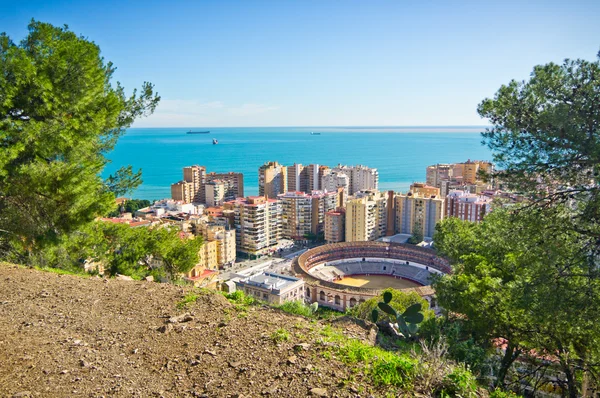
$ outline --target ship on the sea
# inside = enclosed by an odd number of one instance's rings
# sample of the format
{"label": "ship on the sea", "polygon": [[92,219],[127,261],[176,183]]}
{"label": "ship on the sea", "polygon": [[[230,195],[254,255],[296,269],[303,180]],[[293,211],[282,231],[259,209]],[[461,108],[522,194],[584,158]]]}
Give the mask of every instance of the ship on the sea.
{"label": "ship on the sea", "polygon": [[213,145],[217,145],[218,144],[218,140],[217,139],[213,139],[213,143],[212,141]]}
{"label": "ship on the sea", "polygon": [[312,135],[321,135],[321,133],[319,132],[314,133],[316,132],[314,132],[309,133]]}
{"label": "ship on the sea", "polygon": [[191,130],[186,133],[187,134],[208,134],[211,132],[209,131],[193,131]]}

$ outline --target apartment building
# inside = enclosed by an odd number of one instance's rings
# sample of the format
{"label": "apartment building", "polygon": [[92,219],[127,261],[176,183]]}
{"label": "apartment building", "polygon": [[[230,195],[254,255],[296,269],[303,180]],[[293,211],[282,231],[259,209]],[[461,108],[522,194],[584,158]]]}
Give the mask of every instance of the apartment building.
{"label": "apartment building", "polygon": [[450,181],[453,177],[453,164],[437,164],[426,167],[426,184],[431,186],[441,188],[441,181]]}
{"label": "apartment building", "polygon": [[224,185],[224,192],[223,197],[224,201],[234,200],[240,197],[244,197],[244,180],[243,173],[230,172],[224,173],[219,173],[211,172],[205,175],[205,182],[217,181],[221,181]]}
{"label": "apartment building", "polygon": [[259,168],[258,172],[259,176],[259,195],[268,197],[269,198],[275,198],[280,194],[285,193],[288,186],[287,179],[287,167],[282,165],[277,162],[267,162]]}
{"label": "apartment building", "polygon": [[245,198],[238,198],[235,200],[224,203],[224,213],[228,213],[232,217],[236,232],[236,247],[237,251],[247,256],[254,257],[263,255],[269,253],[282,237],[282,206],[279,200],[273,199],[268,199],[263,196],[253,196]]}
{"label": "apartment building", "polygon": [[316,236],[322,233],[324,229],[325,213],[336,208],[338,201],[338,192],[332,192],[314,191],[309,194],[303,192],[295,191],[280,195],[278,197],[282,204],[282,229],[283,237],[296,240],[304,239],[308,235]]}
{"label": "apartment building", "polygon": [[452,190],[446,198],[445,213],[445,217],[456,217],[462,220],[474,222],[478,222],[482,220],[485,215],[491,211],[492,198],[458,190]]}
{"label": "apartment building", "polygon": [[427,184],[421,183],[414,183],[410,185],[410,192],[412,192],[416,194],[419,194],[425,197],[431,197],[433,196],[440,197],[440,188],[435,187]]}
{"label": "apartment building", "polygon": [[225,185],[222,180],[214,179],[216,180],[209,181],[205,183],[205,201],[206,205],[212,207],[216,207],[220,206],[224,203],[225,191]]}
{"label": "apartment building", "polygon": [[436,223],[443,219],[444,215],[444,200],[438,197],[434,197],[418,193],[410,192],[404,195],[400,194],[395,196],[395,218],[396,233],[409,234],[414,234],[420,231],[424,237],[433,237]]}
{"label": "apartment building", "polygon": [[366,190],[378,190],[378,173],[377,169],[367,167],[362,165],[352,166],[339,165],[332,169],[332,173],[335,172],[346,174],[349,179],[349,185],[348,194],[351,195],[359,191]]}
{"label": "apartment building", "polygon": [[286,192],[294,192],[298,191],[302,192],[306,192],[306,185],[304,176],[306,175],[304,169],[304,165],[295,163],[291,166],[287,166],[287,185]]}
{"label": "apartment building", "polygon": [[367,241],[374,240],[386,235],[387,217],[387,197],[383,194],[375,190],[359,191],[354,197],[349,199],[346,204],[345,233],[345,238],[347,242],[360,241]]}
{"label": "apartment building", "polygon": [[325,241],[328,243],[336,243],[345,241],[345,217],[346,209],[342,207],[339,207],[335,210],[329,211],[325,213],[324,222],[324,231]]}
{"label": "apartment building", "polygon": [[322,190],[330,192],[336,192],[339,188],[343,189],[344,193],[348,196],[350,189],[350,179],[348,175],[344,172],[338,171],[331,171],[321,176],[321,185]]}
{"label": "apartment building", "polygon": [[238,197],[243,197],[244,193],[243,184],[243,174],[230,172],[228,173],[206,173],[206,168],[203,166],[188,166],[183,168],[183,180],[171,185],[171,197],[175,200],[182,201],[185,203],[206,203],[206,183],[219,180],[223,185],[223,200],[232,200]]}
{"label": "apartment building", "polygon": [[282,205],[282,236],[289,239],[298,240],[305,239],[305,236],[311,234],[312,224],[312,199],[311,195],[298,191],[291,191],[277,196]]}

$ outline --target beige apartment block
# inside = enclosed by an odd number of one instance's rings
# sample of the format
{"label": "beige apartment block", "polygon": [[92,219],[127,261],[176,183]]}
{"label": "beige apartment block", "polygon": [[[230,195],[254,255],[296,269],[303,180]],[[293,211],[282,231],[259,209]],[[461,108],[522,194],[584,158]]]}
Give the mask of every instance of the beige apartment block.
{"label": "beige apartment block", "polygon": [[206,269],[213,270],[218,269],[217,252],[217,243],[213,241],[205,241],[202,246],[199,252],[199,260],[198,265]]}
{"label": "beige apartment block", "polygon": [[418,194],[427,197],[431,197],[433,196],[440,197],[440,188],[435,187],[427,184],[421,183],[413,183],[410,187],[410,191],[416,194]]}
{"label": "beige apartment block", "polygon": [[303,192],[295,191],[279,195],[278,198],[282,205],[282,237],[295,240],[301,240],[311,233],[312,207],[312,196]]}
{"label": "beige apartment block", "polygon": [[404,195],[400,194],[395,196],[396,229],[396,233],[409,234],[413,234],[420,230],[424,237],[433,237],[435,230],[435,226],[444,216],[444,200],[440,198],[428,196],[417,193],[410,192]]}
{"label": "beige apartment block", "polygon": [[387,198],[385,194],[372,190],[358,192],[354,197],[349,199],[346,204],[345,233],[346,242],[363,241],[369,241],[374,240],[386,235],[387,217]]}
{"label": "beige apartment block", "polygon": [[224,201],[234,200],[240,197],[244,197],[244,180],[243,173],[230,172],[226,173],[219,173],[211,172],[206,175],[206,181],[208,182],[217,180],[221,181],[224,185]]}
{"label": "beige apartment block", "polygon": [[225,192],[225,185],[223,181],[217,179],[205,183],[205,202],[207,206],[214,207],[222,206],[224,202]]}
{"label": "beige apartment block", "polygon": [[183,180],[171,185],[171,195],[174,200],[179,200],[188,203],[206,203],[206,184],[213,181],[219,180],[224,184],[223,193],[224,200],[231,200],[237,197],[243,197],[244,192],[243,187],[243,173],[206,173],[206,168],[203,166],[188,166],[183,168]]}
{"label": "beige apartment block", "polygon": [[224,213],[231,211],[236,231],[236,245],[237,251],[251,257],[264,255],[274,251],[274,248],[282,237],[282,206],[279,200],[272,199],[268,199],[263,196],[253,196],[245,198],[239,198],[224,204]]}
{"label": "beige apartment block", "polygon": [[268,197],[269,198],[277,198],[278,194],[284,194],[288,186],[287,181],[287,168],[277,162],[267,162],[259,168],[258,172],[259,176],[259,195]]}
{"label": "beige apartment block", "polygon": [[216,242],[217,246],[217,263],[219,267],[232,264],[236,261],[236,243],[235,230],[226,228],[225,226],[217,225],[211,225],[206,228],[206,238],[207,240]]}
{"label": "beige apartment block", "polygon": [[378,190],[378,173],[377,169],[361,165],[351,166],[339,165],[333,169],[332,172],[342,173],[348,175],[349,181],[348,194],[352,195],[359,191],[368,190]]}
{"label": "beige apartment block", "polygon": [[426,169],[426,184],[435,187],[440,188],[442,181],[450,181],[453,177],[453,164],[435,164],[437,165],[428,166]]}
{"label": "beige apartment block", "polygon": [[327,243],[336,243],[345,241],[345,218],[346,208],[340,207],[335,210],[331,211],[325,213],[325,225],[324,227],[325,239]]}
{"label": "beige apartment block", "polygon": [[299,191],[301,192],[305,192],[305,186],[304,182],[305,170],[304,165],[295,163],[291,166],[287,166],[287,185],[286,192],[295,192]]}
{"label": "beige apartment block", "polygon": [[194,198],[194,193],[193,184],[185,181],[181,181],[171,185],[171,196],[173,200],[177,201],[181,201],[185,203],[192,203]]}

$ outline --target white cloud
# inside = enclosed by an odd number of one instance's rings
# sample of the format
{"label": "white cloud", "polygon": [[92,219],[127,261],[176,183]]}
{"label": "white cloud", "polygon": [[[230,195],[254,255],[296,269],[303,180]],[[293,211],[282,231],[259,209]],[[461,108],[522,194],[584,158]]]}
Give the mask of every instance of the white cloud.
{"label": "white cloud", "polygon": [[196,100],[162,99],[159,104],[153,115],[140,120],[135,123],[134,127],[181,127],[204,126],[221,126],[242,125],[254,116],[279,109],[279,107],[270,105],[254,103],[247,103],[237,106],[227,105],[221,101],[200,102]]}

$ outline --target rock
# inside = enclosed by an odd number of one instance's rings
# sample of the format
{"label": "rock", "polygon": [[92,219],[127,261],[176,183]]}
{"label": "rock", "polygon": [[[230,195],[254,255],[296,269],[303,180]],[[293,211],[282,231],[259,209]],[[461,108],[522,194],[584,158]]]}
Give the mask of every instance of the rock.
{"label": "rock", "polygon": [[328,395],[327,390],[323,388],[313,388],[310,390],[310,394],[314,396],[321,397],[327,397]]}
{"label": "rock", "polygon": [[214,357],[215,356],[217,355],[216,352],[208,350],[205,350],[204,353],[208,354]]}
{"label": "rock", "polygon": [[132,277],[123,275],[117,274],[115,278],[115,279],[120,280],[129,281],[133,281],[134,279]]}
{"label": "rock", "polygon": [[297,351],[307,351],[310,347],[311,345],[308,343],[299,343],[294,346],[294,350]]}
{"label": "rock", "polygon": [[171,323],[180,323],[192,321],[194,318],[189,313],[185,313],[178,316],[176,316],[169,318],[168,322]]}
{"label": "rock", "polygon": [[157,330],[162,333],[168,333],[172,331],[173,329],[173,325],[171,324],[167,324],[158,328]]}
{"label": "rock", "polygon": [[238,368],[242,363],[241,361],[230,361],[229,364],[230,367],[234,368]]}
{"label": "rock", "polygon": [[86,361],[83,359],[82,358],[79,362],[80,366],[86,368],[90,366],[90,364]]}
{"label": "rock", "polygon": [[149,282],[154,282],[154,277],[152,275],[148,275],[150,276],[145,277],[145,280]]}
{"label": "rock", "polygon": [[30,391],[23,391],[16,393],[11,396],[14,398],[22,398],[31,397],[32,395]]}
{"label": "rock", "polygon": [[70,373],[69,372],[69,370],[63,370],[59,373],[63,375]]}
{"label": "rock", "polygon": [[296,364],[297,360],[297,356],[294,355],[290,357],[287,360],[287,364],[289,365]]}

